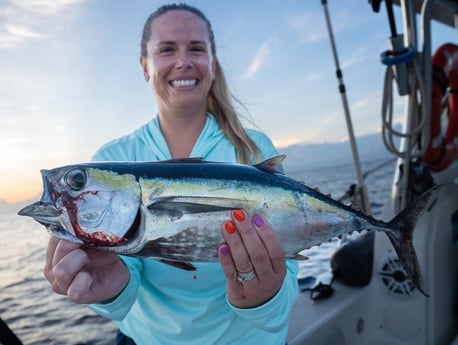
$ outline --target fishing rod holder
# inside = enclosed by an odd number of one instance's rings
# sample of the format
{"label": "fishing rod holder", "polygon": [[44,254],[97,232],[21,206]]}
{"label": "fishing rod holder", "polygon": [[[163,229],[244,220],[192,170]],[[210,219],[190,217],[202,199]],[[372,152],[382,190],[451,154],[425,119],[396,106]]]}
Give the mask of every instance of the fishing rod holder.
{"label": "fishing rod holder", "polygon": [[389,68],[393,68],[394,76],[396,80],[399,95],[402,96],[408,95],[410,91],[408,86],[409,84],[408,80],[407,75],[408,64],[414,59],[415,55],[415,50],[410,46],[406,48],[404,45],[404,37],[402,34],[390,38],[391,49],[383,52],[380,56],[381,62]]}

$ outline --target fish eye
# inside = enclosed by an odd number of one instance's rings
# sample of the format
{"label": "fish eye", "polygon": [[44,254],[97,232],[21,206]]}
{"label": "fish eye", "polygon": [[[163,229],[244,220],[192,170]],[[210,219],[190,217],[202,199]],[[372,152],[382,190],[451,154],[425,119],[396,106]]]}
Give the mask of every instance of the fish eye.
{"label": "fish eye", "polygon": [[64,178],[65,182],[72,190],[77,191],[81,190],[85,185],[87,181],[87,177],[85,171],[81,169],[73,169],[66,174]]}

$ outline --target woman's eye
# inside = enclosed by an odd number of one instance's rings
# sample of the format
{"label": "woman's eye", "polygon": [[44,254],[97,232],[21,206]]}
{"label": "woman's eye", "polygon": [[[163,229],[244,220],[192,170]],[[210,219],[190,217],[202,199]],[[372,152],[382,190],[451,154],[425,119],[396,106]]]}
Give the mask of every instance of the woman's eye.
{"label": "woman's eye", "polygon": [[85,187],[87,180],[87,176],[84,170],[80,169],[73,169],[66,174],[64,178],[65,182],[69,188],[70,187],[73,191],[79,191]]}
{"label": "woman's eye", "polygon": [[204,48],[199,46],[194,46],[196,47],[191,47],[191,51],[194,52],[205,52],[205,49]]}
{"label": "woman's eye", "polygon": [[169,53],[173,52],[173,48],[171,47],[164,47],[159,49],[160,53]]}

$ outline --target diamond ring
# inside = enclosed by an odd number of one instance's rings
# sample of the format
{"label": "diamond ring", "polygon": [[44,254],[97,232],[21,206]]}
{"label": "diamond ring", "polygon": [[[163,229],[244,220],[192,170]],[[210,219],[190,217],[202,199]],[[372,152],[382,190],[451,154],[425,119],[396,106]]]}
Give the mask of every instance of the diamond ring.
{"label": "diamond ring", "polygon": [[251,280],[256,277],[256,274],[254,270],[252,270],[250,271],[245,273],[239,272],[237,272],[237,280],[241,283],[243,283]]}

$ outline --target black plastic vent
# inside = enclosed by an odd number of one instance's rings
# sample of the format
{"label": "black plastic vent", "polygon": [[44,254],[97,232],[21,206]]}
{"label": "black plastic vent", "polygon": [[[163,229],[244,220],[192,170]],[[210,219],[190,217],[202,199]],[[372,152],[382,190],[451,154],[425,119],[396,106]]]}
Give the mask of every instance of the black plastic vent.
{"label": "black plastic vent", "polygon": [[379,273],[382,281],[389,291],[395,294],[412,296],[416,289],[408,277],[403,268],[398,258],[396,257],[388,257],[382,267]]}

